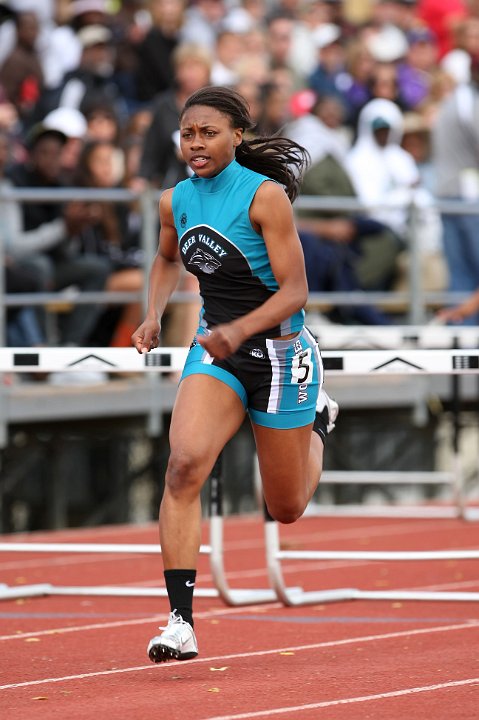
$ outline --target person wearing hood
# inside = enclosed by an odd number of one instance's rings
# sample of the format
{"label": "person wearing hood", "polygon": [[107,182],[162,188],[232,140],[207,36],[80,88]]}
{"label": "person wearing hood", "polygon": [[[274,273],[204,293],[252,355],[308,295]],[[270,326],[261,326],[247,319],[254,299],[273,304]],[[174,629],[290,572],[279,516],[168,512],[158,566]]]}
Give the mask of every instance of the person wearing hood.
{"label": "person wearing hood", "polygon": [[[400,244],[394,234],[380,222],[370,220],[363,214],[337,210],[330,211],[297,209],[297,225],[305,256],[309,288],[313,292],[335,291],[346,292],[357,290],[381,291],[390,289],[395,273]],[[302,196],[336,197],[355,198],[356,192],[345,166],[349,146],[345,134],[341,132],[341,117],[345,117],[342,106],[333,95],[316,99],[311,109],[286,127],[285,133],[291,140],[300,141],[310,154],[311,165],[304,177],[301,189]],[[385,314],[373,307],[335,307],[330,318],[340,322],[361,322],[365,324],[387,324],[391,321]]]}
{"label": "person wearing hood", "polygon": [[[392,230],[406,250],[410,241],[418,242],[421,256],[422,283],[428,284],[427,275],[430,264],[439,262],[438,269],[443,268],[442,257],[442,228],[439,214],[434,205],[434,197],[422,182],[419,167],[413,155],[401,146],[405,127],[404,115],[395,103],[385,99],[375,99],[365,105],[359,116],[357,140],[347,155],[345,163],[359,198],[373,220],[380,222]],[[416,206],[415,235],[410,237],[410,212],[411,202]],[[401,282],[401,268],[406,268],[409,260],[407,252],[399,258],[398,275]]]}
{"label": "person wearing hood", "polygon": [[420,174],[413,157],[400,146],[403,132],[403,114],[396,104],[388,100],[377,98],[367,103],[359,114],[357,139],[346,156],[345,165],[353,183],[359,200],[370,209],[370,217],[389,226],[402,239],[406,238],[408,214],[407,204],[411,197],[411,191],[420,183]]}

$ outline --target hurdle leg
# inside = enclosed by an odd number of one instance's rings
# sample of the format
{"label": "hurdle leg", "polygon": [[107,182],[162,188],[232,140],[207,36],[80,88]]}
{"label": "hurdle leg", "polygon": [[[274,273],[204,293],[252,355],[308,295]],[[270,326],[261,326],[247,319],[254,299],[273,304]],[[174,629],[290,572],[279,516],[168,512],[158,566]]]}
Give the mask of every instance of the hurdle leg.
{"label": "hurdle leg", "polygon": [[452,422],[453,426],[452,431],[452,448],[453,480],[454,496],[457,516],[463,519],[465,518],[464,479],[463,465],[460,450],[461,423],[460,418],[460,376],[452,375]]}
{"label": "hurdle leg", "polygon": [[318,603],[325,603],[355,599],[358,591],[352,588],[340,588],[328,590],[312,591],[305,591],[299,587],[287,587],[283,575],[280,559],[281,555],[280,550],[279,530],[278,523],[266,515],[264,528],[265,534],[265,546],[269,579],[278,600],[287,606],[295,606]]}
{"label": "hurdle leg", "polygon": [[222,600],[228,605],[235,606],[271,602],[277,599],[275,591],[269,588],[265,589],[230,589],[226,578],[224,565],[223,540],[224,536],[223,529],[223,484],[222,480],[223,462],[222,454],[220,454],[211,473],[210,482],[209,506],[210,510],[210,565],[214,583]]}

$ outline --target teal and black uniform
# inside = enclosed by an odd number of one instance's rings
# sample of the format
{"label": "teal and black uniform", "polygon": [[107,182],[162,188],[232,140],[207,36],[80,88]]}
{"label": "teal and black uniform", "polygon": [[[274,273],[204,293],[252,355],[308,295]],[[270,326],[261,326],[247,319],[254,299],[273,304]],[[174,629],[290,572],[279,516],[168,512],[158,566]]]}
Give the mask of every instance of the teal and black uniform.
{"label": "teal and black uniform", "polygon": [[[180,254],[186,269],[198,278],[203,303],[198,334],[207,334],[216,325],[229,322],[246,314],[262,304],[279,289],[273,274],[264,239],[253,229],[249,215],[250,207],[258,187],[269,178],[246,168],[233,160],[221,173],[212,178],[193,177],[179,183],[174,189],[172,203],[175,226],[178,234]],[[322,364],[317,343],[304,325],[304,313],[302,309],[281,323],[250,338],[235,353],[224,360],[213,359],[200,345],[194,342],[188,356],[182,377],[197,373],[212,375],[232,387],[240,397],[255,423],[276,428],[300,427],[314,421],[317,392],[322,383]],[[292,333],[298,334],[286,340],[271,340]]]}

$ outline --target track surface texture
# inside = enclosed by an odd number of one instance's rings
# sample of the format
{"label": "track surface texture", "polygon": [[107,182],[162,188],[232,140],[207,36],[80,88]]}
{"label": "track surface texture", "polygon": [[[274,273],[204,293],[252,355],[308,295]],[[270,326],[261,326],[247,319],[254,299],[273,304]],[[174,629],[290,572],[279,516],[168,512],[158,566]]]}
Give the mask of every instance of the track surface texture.
{"label": "track surface texture", "polygon": [[[169,609],[166,597],[49,596],[0,601],[0,717],[4,720],[44,719],[93,720],[117,717],[127,720],[145,720],[155,717],[171,720],[237,720],[279,718],[286,720],[476,720],[479,716],[479,604],[474,602],[356,601],[288,607],[279,602],[228,608],[218,597],[195,599],[195,625],[200,655],[191,661],[152,664],[145,653],[148,641],[166,621]],[[280,530],[282,548],[300,550],[434,550],[475,549],[479,547],[478,523],[449,519],[412,519],[308,517]],[[286,584],[312,590],[353,587],[365,589],[414,589],[479,592],[479,560],[401,562],[287,560],[282,565]],[[160,555],[6,552],[0,555],[0,582],[13,586],[34,584],[151,587],[163,585]],[[262,518],[253,515],[225,520],[224,553],[227,579],[232,588],[268,588]],[[0,541],[42,542],[157,543],[156,525],[114,526],[93,529],[5,536]],[[208,556],[201,555],[197,587],[212,587]],[[208,525],[205,521],[203,542],[208,542]]]}

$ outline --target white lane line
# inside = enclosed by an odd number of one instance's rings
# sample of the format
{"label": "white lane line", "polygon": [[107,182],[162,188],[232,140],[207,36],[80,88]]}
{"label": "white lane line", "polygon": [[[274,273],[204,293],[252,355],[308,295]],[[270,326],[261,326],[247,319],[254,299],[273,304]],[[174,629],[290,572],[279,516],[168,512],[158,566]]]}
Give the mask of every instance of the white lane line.
{"label": "white lane line", "polygon": [[451,681],[428,686],[414,687],[371,695],[354,697],[295,706],[278,708],[270,710],[250,712],[238,714],[217,716],[205,718],[203,720],[250,720],[256,718],[269,717],[282,714],[306,711],[364,702],[369,702],[384,699],[394,698],[427,692],[432,692],[445,689],[479,684],[479,678],[471,678],[463,680]]}
{"label": "white lane line", "polygon": [[[168,615],[164,613],[143,618],[108,622],[77,626],[70,626],[44,630],[19,633],[12,635],[8,635],[0,636],[0,641],[16,640],[20,640],[32,637],[37,637],[55,635],[94,630],[100,630],[113,628],[161,622],[166,622]],[[195,619],[207,619],[232,614],[247,613],[255,611],[260,612],[266,609],[277,609],[284,608],[283,604],[279,602],[275,602],[252,606],[222,608],[201,612],[195,612]]]}
{"label": "white lane line", "polygon": [[[183,661],[182,666],[192,663],[204,663],[275,655],[285,652],[295,652],[315,650],[326,648],[372,642],[437,633],[449,632],[479,627],[479,621],[466,623],[390,633],[356,637],[307,645],[294,646],[242,653],[213,656]],[[171,664],[163,664],[132,667],[57,677],[14,683],[0,686],[0,690],[14,689],[38,685],[84,679],[149,670],[154,667],[158,670],[165,668],[171,668]]]}

